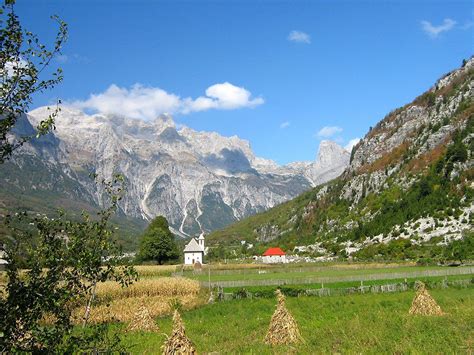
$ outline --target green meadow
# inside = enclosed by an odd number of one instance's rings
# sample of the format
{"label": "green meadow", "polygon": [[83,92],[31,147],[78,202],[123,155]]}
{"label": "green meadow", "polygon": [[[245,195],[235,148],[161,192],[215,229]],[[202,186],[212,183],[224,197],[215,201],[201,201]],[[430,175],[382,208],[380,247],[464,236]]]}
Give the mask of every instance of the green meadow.
{"label": "green meadow", "polygon": [[[287,307],[296,319],[305,342],[297,345],[272,347],[264,344],[263,340],[276,304],[276,299],[248,299],[228,301],[205,306],[182,314],[188,336],[194,343],[199,353],[283,354],[292,353],[308,354],[323,353],[367,353],[371,354],[446,353],[470,354],[474,349],[474,291],[472,287],[463,289],[438,289],[429,291],[447,315],[441,316],[412,316],[408,313],[415,291],[386,294],[369,294],[327,297],[287,297],[286,303]],[[171,317],[156,319],[160,329],[159,333],[145,333],[141,332],[125,333],[122,342],[134,354],[157,353],[171,329]]]}
{"label": "green meadow", "polygon": [[210,276],[210,282],[229,281],[252,280],[293,279],[297,283],[297,279],[301,279],[313,277],[330,278],[334,278],[335,282],[339,277],[352,276],[381,275],[406,273],[408,275],[413,272],[440,271],[446,270],[447,272],[461,268],[448,268],[444,266],[408,266],[386,267],[369,267],[351,268],[335,267],[317,268],[303,267],[292,267],[256,270],[255,269],[241,270],[231,270],[225,273],[222,273],[211,270],[210,275],[207,270],[203,270],[202,273],[196,274],[189,272],[185,272],[184,276],[201,281],[208,281]]}

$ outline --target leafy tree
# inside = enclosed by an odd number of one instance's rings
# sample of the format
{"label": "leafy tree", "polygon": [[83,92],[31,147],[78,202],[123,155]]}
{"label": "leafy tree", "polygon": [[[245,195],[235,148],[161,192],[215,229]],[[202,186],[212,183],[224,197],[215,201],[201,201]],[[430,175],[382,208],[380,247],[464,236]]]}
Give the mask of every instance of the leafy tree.
{"label": "leafy tree", "polygon": [[[107,280],[116,280],[124,286],[136,279],[136,273],[131,266],[116,267],[121,252],[115,245],[109,221],[122,195],[124,183],[122,177],[116,176],[111,182],[102,181],[111,206],[99,212],[96,219],[84,212],[80,221],[71,221],[63,211],[54,220],[40,215],[32,218],[26,212],[6,217],[10,241],[6,247],[7,269],[7,280],[4,292],[0,296],[0,353],[98,353],[104,351],[121,351],[117,337],[111,337],[106,325],[86,327],[97,283]],[[60,25],[52,50],[48,50],[33,33],[23,29],[14,10],[15,0],[6,0],[0,11],[0,164],[10,157],[14,150],[29,140],[47,133],[54,128],[54,121],[59,111],[59,106],[38,125],[35,134],[14,139],[11,134],[16,123],[27,110],[32,101],[32,95],[53,87],[63,80],[61,68],[54,71],[50,79],[41,79],[52,59],[58,54],[67,36],[67,25],[56,16],[51,17]],[[79,306],[86,306],[82,330],[78,329],[73,332],[72,311]],[[21,255],[28,261],[28,269],[21,270]]]}
{"label": "leafy tree", "polygon": [[466,147],[465,146],[462,142],[460,138],[457,138],[452,145],[448,146],[447,152],[446,155],[446,159],[447,161],[460,162],[464,162],[466,161],[468,156]]}
{"label": "leafy tree", "polygon": [[229,257],[229,253],[224,245],[220,243],[216,247],[212,248],[210,248],[208,253],[206,257],[210,261],[218,261],[223,260]]}
{"label": "leafy tree", "polygon": [[453,241],[449,244],[445,250],[445,255],[448,260],[457,260],[461,263],[466,260],[473,259],[474,257],[474,233],[470,232],[465,235],[462,239]]}
{"label": "leafy tree", "polygon": [[432,191],[431,188],[429,181],[425,178],[422,178],[419,183],[418,185],[419,189],[419,198],[423,198],[430,195]]}
{"label": "leafy tree", "polygon": [[[0,353],[16,352],[69,353],[81,350],[74,347],[86,347],[94,338],[90,334],[73,332],[72,311],[79,306],[86,306],[83,325],[87,324],[90,309],[97,283],[109,280],[115,280],[126,286],[136,278],[136,274],[132,266],[115,267],[119,261],[118,256],[122,254],[113,241],[109,220],[115,210],[123,192],[123,178],[117,175],[112,182],[102,181],[110,203],[109,207],[99,212],[98,219],[93,219],[85,212],[81,221],[70,221],[62,212],[55,220],[41,215],[33,218],[29,224],[34,226],[29,230],[24,230],[22,220],[30,217],[25,213],[9,217],[8,225],[15,240],[7,249],[8,260],[6,294],[0,301]],[[18,250],[27,251],[28,270],[21,270],[18,264]],[[34,237],[37,241],[33,248],[30,242]]]}
{"label": "leafy tree", "polygon": [[173,234],[171,232],[166,218],[162,216],[158,216],[148,226],[141,238],[139,254],[137,259],[145,261],[150,260],[156,261],[160,265],[169,260],[177,259],[179,255]]}
{"label": "leafy tree", "polygon": [[5,0],[4,4],[0,9],[0,44],[1,48],[0,63],[0,164],[9,158],[14,150],[35,136],[38,137],[47,133],[54,128],[54,121],[59,111],[59,107],[51,111],[50,115],[39,123],[36,129],[36,134],[13,139],[10,134],[20,116],[26,113],[32,101],[32,95],[52,88],[64,79],[60,68],[53,72],[50,79],[42,79],[41,77],[50,64],[52,59],[59,53],[63,44],[67,38],[67,25],[56,16],[52,16],[53,20],[57,22],[59,26],[53,48],[49,49],[39,41],[38,37],[29,31],[23,29],[17,16],[14,11],[14,0]]}
{"label": "leafy tree", "polygon": [[240,254],[244,257],[246,257],[249,253],[249,252],[247,244],[242,244],[240,250]]}

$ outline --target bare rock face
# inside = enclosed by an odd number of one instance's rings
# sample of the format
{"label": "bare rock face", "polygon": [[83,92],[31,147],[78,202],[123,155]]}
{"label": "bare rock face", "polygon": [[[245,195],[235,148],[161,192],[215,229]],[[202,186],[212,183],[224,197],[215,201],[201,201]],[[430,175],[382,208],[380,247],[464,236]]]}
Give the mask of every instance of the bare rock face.
{"label": "bare rock face", "polygon": [[320,144],[316,160],[313,162],[298,162],[292,163],[287,166],[290,170],[302,175],[306,177],[312,184],[314,186],[320,185],[337,177],[348,167],[350,158],[350,153],[336,143],[331,141],[323,140]]}
{"label": "bare rock face", "polygon": [[441,151],[444,145],[450,142],[454,132],[464,127],[470,118],[450,119],[466,105],[470,105],[474,96],[474,82],[472,78],[472,72],[474,65],[474,58],[470,58],[462,67],[447,74],[435,83],[431,89],[416,99],[410,104],[391,112],[371,130],[354,148],[349,168],[345,171],[348,176],[353,176],[342,189],[341,197],[351,200],[355,204],[368,193],[382,191],[386,186],[386,180],[394,175],[398,184],[407,187],[412,182],[406,179],[400,179],[398,172],[408,161],[412,162],[410,168],[416,171],[418,167],[426,166],[431,161],[437,157],[436,151]]}
{"label": "bare rock face", "polygon": [[[400,161],[399,156],[411,150],[415,156],[420,156],[426,152],[431,150],[444,143],[454,131],[458,129],[461,122],[451,122],[448,118],[453,116],[462,103],[472,99],[474,95],[474,81],[466,79],[474,67],[474,58],[470,58],[462,67],[447,74],[442,78],[427,92],[416,99],[413,103],[392,111],[381,121],[356,145],[350,165],[350,171],[358,171],[361,167],[370,165],[378,161],[380,162],[379,166],[383,166],[389,169],[395,167]],[[454,93],[447,99],[442,99],[443,90],[447,91],[451,89]],[[454,90],[458,84],[467,80],[462,90]],[[380,160],[385,157],[385,161]],[[389,154],[393,155],[387,158]]]}
{"label": "bare rock face", "polygon": [[[115,172],[124,175],[127,183],[127,194],[121,202],[120,208],[125,215],[148,220],[158,215],[165,216],[176,233],[185,236],[211,231],[291,199],[309,188],[338,176],[349,164],[349,153],[335,143],[327,141],[321,143],[317,160],[313,162],[299,163],[281,166],[269,160],[255,157],[248,142],[237,137],[225,137],[213,132],[198,132],[186,127],[178,129],[170,115],[162,115],[153,121],[137,120],[119,116],[92,115],[64,106],[56,121],[56,130],[49,137],[50,144],[36,142],[26,145],[12,163],[18,163],[27,156],[31,159],[47,160],[54,168],[43,174],[56,174],[60,171],[69,179],[67,186],[62,187],[66,192],[71,185],[84,196],[78,197],[101,206],[104,201],[103,193],[89,177],[89,172],[93,172],[104,178],[110,178]],[[47,108],[43,107],[30,112],[24,123],[31,128],[49,114]],[[26,180],[22,185],[28,185],[27,177],[23,176]]]}

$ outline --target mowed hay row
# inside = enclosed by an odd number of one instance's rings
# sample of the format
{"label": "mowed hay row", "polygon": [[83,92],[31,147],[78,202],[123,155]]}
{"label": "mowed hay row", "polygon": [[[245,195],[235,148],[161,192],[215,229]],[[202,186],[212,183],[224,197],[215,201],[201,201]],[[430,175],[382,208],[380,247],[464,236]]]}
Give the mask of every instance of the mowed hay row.
{"label": "mowed hay row", "polygon": [[200,290],[199,282],[194,280],[183,278],[161,277],[163,278],[140,280],[127,287],[122,288],[118,283],[109,281],[97,285],[97,298],[100,300],[111,300],[136,297],[151,297],[158,296],[173,297],[180,296],[197,295]]}
{"label": "mowed hay row", "polygon": [[[159,296],[152,296],[136,297],[117,299],[108,304],[99,304],[91,307],[89,321],[92,323],[97,323],[114,321],[125,322],[131,322],[134,318],[138,310],[143,306],[148,310],[150,317],[154,318],[170,314],[172,313],[173,309],[172,303],[178,301],[183,309],[192,309],[202,304],[203,300],[196,295],[187,295],[174,298]],[[76,323],[80,323],[84,314],[84,307],[75,309],[73,317]]]}

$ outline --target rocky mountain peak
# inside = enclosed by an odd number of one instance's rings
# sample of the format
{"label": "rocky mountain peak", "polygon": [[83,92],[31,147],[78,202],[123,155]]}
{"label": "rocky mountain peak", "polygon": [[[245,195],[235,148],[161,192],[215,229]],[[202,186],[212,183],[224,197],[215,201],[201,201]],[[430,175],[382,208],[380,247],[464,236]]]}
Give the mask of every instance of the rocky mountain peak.
{"label": "rocky mountain peak", "polygon": [[226,150],[239,151],[243,153],[247,159],[251,162],[255,159],[255,156],[248,141],[240,138],[236,136],[226,137],[214,132],[196,131],[188,127],[183,127],[178,131],[180,135],[186,139],[192,147],[196,153],[203,157],[214,155],[221,155]]}
{"label": "rocky mountain peak", "polygon": [[340,175],[348,167],[350,158],[350,153],[348,152],[342,147],[335,142],[326,140],[322,140],[319,146],[316,161],[296,162],[288,164],[285,168],[291,171],[297,172],[305,176],[309,180],[310,180],[313,186],[316,186],[326,182]]}
{"label": "rocky mountain peak", "polygon": [[472,69],[474,68],[474,56],[471,56],[468,60],[464,61],[463,66],[446,74],[436,82],[436,83],[430,91],[435,91],[447,86],[448,85],[457,77],[468,72]]}
{"label": "rocky mountain peak", "polygon": [[[165,215],[174,231],[183,236],[210,231],[274,206],[294,197],[313,186],[338,176],[349,163],[339,156],[348,154],[334,142],[322,142],[317,162],[280,166],[272,161],[255,156],[249,142],[236,136],[225,137],[215,132],[199,132],[187,127],[177,128],[172,116],[164,114],[150,121],[129,118],[120,115],[90,114],[64,105],[56,120],[57,129],[51,134],[56,143],[22,151],[29,152],[29,165],[35,158],[40,160],[47,156],[50,163],[43,175],[67,173],[67,185],[60,188],[66,195],[71,187],[80,192],[86,202],[101,205],[104,200],[103,191],[87,177],[89,172],[94,171],[106,179],[118,172],[125,176],[127,183],[127,192],[120,204],[121,212],[132,218],[149,220],[158,215]],[[42,107],[30,112],[27,118],[34,125],[49,115],[52,110]],[[35,184],[24,175],[20,187],[26,188]],[[24,163],[18,155],[18,168]],[[31,148],[39,143],[31,142]]]}
{"label": "rocky mountain peak", "polygon": [[320,141],[316,162],[320,167],[328,167],[336,165],[334,164],[339,164],[343,161],[345,161],[350,157],[350,153],[346,151],[343,147],[339,145],[335,142],[327,140]]}

